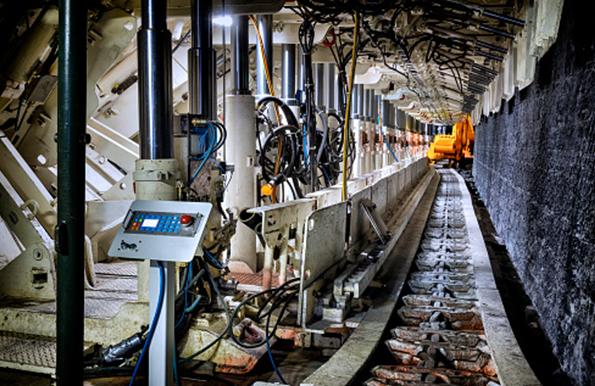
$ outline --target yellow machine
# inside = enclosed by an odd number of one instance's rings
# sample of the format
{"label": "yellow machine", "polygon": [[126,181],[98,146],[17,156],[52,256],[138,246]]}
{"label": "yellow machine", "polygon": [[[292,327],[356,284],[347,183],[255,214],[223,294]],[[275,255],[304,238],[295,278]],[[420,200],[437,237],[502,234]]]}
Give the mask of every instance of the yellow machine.
{"label": "yellow machine", "polygon": [[430,145],[430,149],[427,152],[428,159],[433,163],[438,160],[445,159],[454,160],[458,162],[462,160],[469,160],[473,159],[474,130],[469,116],[467,116],[464,121],[459,122],[454,125],[451,135],[437,135],[434,140]]}

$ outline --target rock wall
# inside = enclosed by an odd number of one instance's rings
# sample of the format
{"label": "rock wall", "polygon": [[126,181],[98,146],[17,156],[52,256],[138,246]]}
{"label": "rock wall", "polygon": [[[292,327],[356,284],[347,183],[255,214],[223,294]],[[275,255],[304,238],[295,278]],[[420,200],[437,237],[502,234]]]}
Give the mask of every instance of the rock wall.
{"label": "rock wall", "polygon": [[529,87],[521,91],[497,113],[484,120],[476,128],[475,157],[473,171],[478,189],[485,202],[500,236],[504,239],[527,291],[541,317],[543,326],[551,341],[562,367],[576,385],[595,385],[595,27],[595,2],[566,0],[557,42],[539,62],[535,82]]}

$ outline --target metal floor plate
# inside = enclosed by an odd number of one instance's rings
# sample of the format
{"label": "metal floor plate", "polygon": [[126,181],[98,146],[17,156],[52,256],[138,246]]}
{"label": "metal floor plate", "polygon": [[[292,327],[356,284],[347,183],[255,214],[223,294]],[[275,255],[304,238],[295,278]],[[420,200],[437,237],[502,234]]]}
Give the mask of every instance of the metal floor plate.
{"label": "metal floor plate", "polygon": [[[127,302],[133,302],[137,300],[137,291],[136,262],[122,261],[118,261],[110,263],[99,263],[95,265],[96,271],[96,282],[94,288],[85,290],[85,317],[96,319],[110,319],[116,316],[120,307]],[[18,309],[28,312],[36,313],[55,314],[56,310],[55,302],[47,302],[43,303],[35,302],[21,302],[9,301],[3,304],[5,307]]]}
{"label": "metal floor plate", "polygon": [[[114,318],[125,303],[137,301],[137,264],[133,261],[116,261],[109,263],[99,263],[95,264],[96,279],[94,288],[85,290],[85,318],[108,320]],[[46,374],[55,374],[56,350],[55,338],[36,336],[8,331],[0,331],[0,367]],[[21,313],[42,314],[56,314],[56,302],[25,302],[13,300],[3,300],[1,308],[17,310]]]}
{"label": "metal floor plate", "polygon": [[55,340],[50,338],[37,336],[29,336],[7,332],[0,332],[0,366],[29,371],[34,371],[40,373],[53,374],[56,363],[56,345]]}

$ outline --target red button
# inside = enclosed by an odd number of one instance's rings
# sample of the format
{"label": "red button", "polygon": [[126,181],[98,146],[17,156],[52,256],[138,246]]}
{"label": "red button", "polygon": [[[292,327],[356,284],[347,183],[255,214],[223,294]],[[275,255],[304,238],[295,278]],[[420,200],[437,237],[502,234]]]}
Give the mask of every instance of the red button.
{"label": "red button", "polygon": [[180,219],[180,223],[183,225],[189,225],[191,224],[193,219],[192,218],[190,215],[186,214],[183,214]]}

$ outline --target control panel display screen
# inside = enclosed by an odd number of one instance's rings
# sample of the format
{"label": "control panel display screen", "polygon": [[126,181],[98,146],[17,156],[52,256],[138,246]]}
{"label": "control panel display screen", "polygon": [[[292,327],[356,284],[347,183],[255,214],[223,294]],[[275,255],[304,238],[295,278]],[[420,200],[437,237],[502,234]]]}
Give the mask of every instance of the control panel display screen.
{"label": "control panel display screen", "polygon": [[159,220],[157,219],[144,219],[142,223],[141,227],[146,228],[156,228],[159,222]]}

